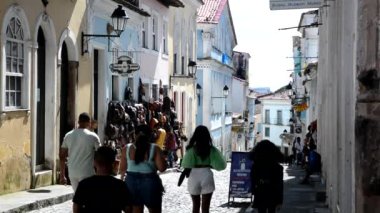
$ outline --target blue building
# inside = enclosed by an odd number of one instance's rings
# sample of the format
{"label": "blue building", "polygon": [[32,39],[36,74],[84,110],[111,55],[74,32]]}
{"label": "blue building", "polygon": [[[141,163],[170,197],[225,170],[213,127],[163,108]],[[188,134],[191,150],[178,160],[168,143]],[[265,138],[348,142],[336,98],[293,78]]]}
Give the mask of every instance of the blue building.
{"label": "blue building", "polygon": [[199,94],[199,98],[197,118],[197,125],[201,124],[206,126],[210,129],[215,147],[219,148],[228,159],[231,151],[232,104],[232,96],[230,90],[232,86],[234,70],[232,57],[233,55],[233,49],[237,44],[237,42],[231,15],[229,4],[227,0],[205,0],[203,6],[198,10],[197,27],[197,57],[198,63],[196,77],[197,75],[197,82],[202,88]]}

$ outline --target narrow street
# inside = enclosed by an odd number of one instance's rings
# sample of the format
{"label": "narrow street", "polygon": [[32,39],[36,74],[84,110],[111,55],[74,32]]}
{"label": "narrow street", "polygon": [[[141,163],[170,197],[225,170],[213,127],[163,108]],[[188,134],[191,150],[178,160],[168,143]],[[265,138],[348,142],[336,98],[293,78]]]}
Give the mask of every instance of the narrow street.
{"label": "narrow street", "polygon": [[[319,191],[323,191],[323,188],[318,177],[313,177],[311,183],[312,184],[305,185],[299,184],[305,172],[299,167],[290,167],[284,166],[284,203],[279,213],[330,213],[323,202],[316,202],[316,193]],[[174,172],[169,172],[161,175],[166,191],[163,202],[163,213],[184,213],[191,212],[192,202],[187,190],[187,181],[185,180],[181,187],[177,187],[177,183],[180,173]],[[249,199],[236,199],[237,203],[233,204],[229,207],[227,204],[229,185],[230,165],[229,163],[227,169],[221,172],[214,172],[216,185],[216,190],[213,196],[210,212],[227,213],[255,213],[256,211],[249,207]],[[71,200],[60,204],[37,210],[31,211],[33,213],[66,213],[71,212],[72,203]]]}
{"label": "narrow street", "polygon": [[[163,213],[174,213],[191,212],[192,203],[190,196],[187,191],[187,180],[184,181],[180,188],[177,185],[177,183],[180,173],[176,172],[170,172],[160,175],[166,190],[164,197],[163,204]],[[210,211],[213,212],[224,213],[228,213],[239,212],[242,206],[241,205],[237,205],[233,207],[227,207],[228,196],[230,168],[230,163],[228,166],[224,171],[218,172],[214,171],[214,175],[216,187],[216,190],[214,194],[212,199]],[[33,213],[65,213],[72,212],[71,208],[72,204],[71,200],[60,204],[37,210],[31,211]],[[249,198],[245,201],[249,202]],[[245,206],[249,205],[245,202]]]}

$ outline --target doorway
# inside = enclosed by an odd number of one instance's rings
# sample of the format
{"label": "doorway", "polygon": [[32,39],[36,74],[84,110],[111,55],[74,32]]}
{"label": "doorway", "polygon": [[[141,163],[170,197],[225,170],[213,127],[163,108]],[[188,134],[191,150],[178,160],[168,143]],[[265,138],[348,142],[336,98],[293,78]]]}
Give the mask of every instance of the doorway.
{"label": "doorway", "polygon": [[75,127],[75,92],[76,88],[75,83],[77,66],[77,62],[70,62],[69,59],[67,46],[65,41],[62,45],[61,58],[60,91],[60,144],[62,144],[65,134],[71,130]]}
{"label": "doorway", "polygon": [[[93,77],[93,99],[93,119],[97,121],[98,121],[98,114],[99,104],[98,106],[99,101],[98,96],[99,98],[99,50],[95,49],[94,50],[94,58],[93,63],[94,61],[93,68],[94,66]],[[98,129],[93,130],[97,133],[98,133]]]}
{"label": "doorway", "polygon": [[46,70],[46,40],[41,26],[38,31],[37,44],[38,42],[37,59],[37,113],[37,117],[36,148],[36,169],[40,170],[43,169],[45,162],[45,96],[46,92],[45,88]]}

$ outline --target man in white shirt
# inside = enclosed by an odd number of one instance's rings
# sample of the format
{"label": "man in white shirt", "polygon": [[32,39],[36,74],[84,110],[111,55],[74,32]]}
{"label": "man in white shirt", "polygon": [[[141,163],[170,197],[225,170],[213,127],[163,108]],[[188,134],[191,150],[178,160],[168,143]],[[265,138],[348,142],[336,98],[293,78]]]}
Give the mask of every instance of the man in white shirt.
{"label": "man in white shirt", "polygon": [[100,145],[99,137],[95,133],[90,131],[89,128],[91,123],[91,119],[88,113],[82,113],[79,115],[78,124],[79,124],[78,128],[71,131],[66,134],[62,143],[60,151],[60,180],[61,184],[66,184],[65,171],[65,163],[68,158],[68,171],[71,184],[74,190],[75,191],[80,181],[88,177],[95,175],[95,173],[93,161],[95,152]]}

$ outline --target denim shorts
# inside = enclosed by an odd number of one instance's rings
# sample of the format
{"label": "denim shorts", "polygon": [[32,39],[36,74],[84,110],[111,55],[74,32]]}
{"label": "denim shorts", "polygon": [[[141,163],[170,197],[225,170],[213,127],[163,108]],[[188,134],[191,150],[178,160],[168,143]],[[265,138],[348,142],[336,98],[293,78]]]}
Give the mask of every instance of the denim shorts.
{"label": "denim shorts", "polygon": [[164,190],[161,180],[157,173],[151,173],[147,174],[132,172],[127,172],[126,180],[125,181],[128,188],[130,192],[130,198],[131,204],[135,206],[139,206],[144,205],[150,208],[160,207],[162,203],[162,197]]}

